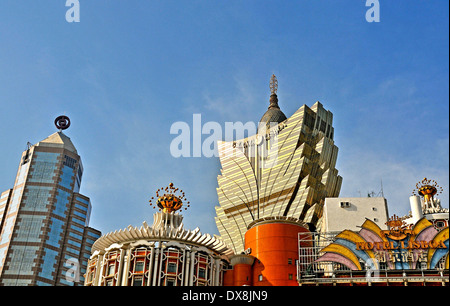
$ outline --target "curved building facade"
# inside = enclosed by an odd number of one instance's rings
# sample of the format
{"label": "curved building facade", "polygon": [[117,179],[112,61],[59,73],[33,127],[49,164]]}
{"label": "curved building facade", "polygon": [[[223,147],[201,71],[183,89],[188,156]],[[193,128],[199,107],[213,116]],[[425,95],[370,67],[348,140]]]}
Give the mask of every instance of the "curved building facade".
{"label": "curved building facade", "polygon": [[[225,285],[232,286],[298,286],[297,277],[298,239],[298,235],[311,235],[307,225],[303,222],[295,218],[283,217],[270,217],[257,220],[249,225],[249,229],[245,234],[245,253],[234,255],[230,258],[232,269],[227,271]],[[311,246],[310,241],[301,243],[303,247]]]}
{"label": "curved building facade", "polygon": [[253,263],[252,276],[254,286],[294,286],[298,285],[296,277],[297,275],[296,260],[298,257],[298,235],[301,233],[309,233],[308,227],[304,223],[292,218],[270,218],[259,220],[251,225],[245,236],[245,248],[254,256],[258,259]]}
{"label": "curved building facade", "polygon": [[169,190],[164,196],[159,197],[157,203],[161,210],[154,214],[153,226],[149,226],[145,221],[140,228],[130,226],[125,229],[108,233],[99,238],[92,247],[92,255],[89,260],[85,280],[85,286],[223,286],[223,275],[228,263],[226,255],[231,253],[230,249],[225,245],[221,239],[200,232],[198,228],[191,230],[184,229],[182,222],[183,216],[176,212],[181,206],[182,201]]}

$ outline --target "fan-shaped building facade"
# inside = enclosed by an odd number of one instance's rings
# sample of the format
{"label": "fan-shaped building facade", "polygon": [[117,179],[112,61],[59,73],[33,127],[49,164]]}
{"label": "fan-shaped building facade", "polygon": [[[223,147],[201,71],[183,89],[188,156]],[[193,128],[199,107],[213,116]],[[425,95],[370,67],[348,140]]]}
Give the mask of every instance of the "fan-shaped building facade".
{"label": "fan-shaped building facade", "polygon": [[258,219],[277,216],[300,219],[314,228],[320,222],[325,197],[338,197],[340,191],[342,180],[335,168],[338,150],[334,143],[334,129],[332,125],[333,116],[331,112],[324,109],[320,102],[316,102],[311,108],[305,105],[301,106],[291,117],[287,118],[279,109],[276,88],[271,83],[271,93],[269,109],[261,118],[257,134],[244,139],[218,143],[219,156],[222,168],[218,180],[217,192],[219,204],[216,208],[216,222],[219,232],[225,243],[237,253],[244,251],[245,234],[250,224]]}

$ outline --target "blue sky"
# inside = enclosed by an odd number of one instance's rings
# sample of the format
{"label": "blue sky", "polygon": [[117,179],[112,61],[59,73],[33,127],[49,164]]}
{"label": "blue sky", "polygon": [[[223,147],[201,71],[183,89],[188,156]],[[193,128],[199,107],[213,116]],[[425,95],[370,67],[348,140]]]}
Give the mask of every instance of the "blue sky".
{"label": "blue sky", "polygon": [[67,23],[65,0],[1,0],[0,5],[0,156],[1,163],[0,190],[13,187],[20,156],[28,141],[35,144],[55,131],[53,119],[63,113],[71,118],[72,125],[66,132],[77,148],[85,168],[81,192],[90,197],[93,205],[91,225],[104,233],[132,225],[140,226],[144,220],[151,222],[154,211],[147,203],[157,189],[172,182],[184,190],[192,206],[184,214],[186,227],[193,229],[198,226],[206,233],[216,234],[214,206],[218,205],[216,191],[220,164],[218,158],[172,158],[169,148],[175,136],[170,134],[170,126],[178,120],[192,125],[193,113],[201,114],[203,122],[258,121],[268,107],[270,75],[277,74],[279,105],[288,118],[303,104],[311,105],[318,100],[334,114],[335,141],[339,149],[337,168],[344,179],[340,196],[364,196],[369,192],[379,193],[381,180],[391,214],[404,215],[409,211],[408,198],[416,183],[424,177],[435,179],[444,189],[442,206],[449,207],[449,2],[445,0],[422,1],[414,0],[380,1],[380,23],[366,22],[366,1],[304,0],[287,1],[257,0],[126,0],[80,0],[80,23]]}

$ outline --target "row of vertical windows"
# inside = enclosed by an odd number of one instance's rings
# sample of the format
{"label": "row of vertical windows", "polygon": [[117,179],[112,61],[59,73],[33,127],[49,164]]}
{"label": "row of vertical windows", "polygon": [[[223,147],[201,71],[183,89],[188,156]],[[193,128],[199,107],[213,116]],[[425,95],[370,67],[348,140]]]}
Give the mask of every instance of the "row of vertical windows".
{"label": "row of vertical windows", "polygon": [[9,267],[7,271],[4,271],[4,274],[17,275],[32,275],[33,273],[32,269],[35,265],[34,261],[36,253],[39,247],[13,245],[15,246],[11,246],[10,261]]}
{"label": "row of vertical windows", "polygon": [[78,167],[77,176],[77,180],[79,185],[81,185],[82,176],[83,172],[81,164],[80,165],[79,169]]}
{"label": "row of vertical windows", "polygon": [[24,183],[26,176],[29,165],[30,164],[25,164],[27,165],[22,165],[20,168],[16,184],[17,185]]}
{"label": "row of vertical windows", "polygon": [[64,229],[65,222],[55,218],[51,218],[50,229],[48,236],[50,236],[49,237],[46,243],[50,245],[59,248],[61,247],[60,239],[61,240]]}
{"label": "row of vertical windows", "polygon": [[53,210],[52,213],[64,218],[66,217],[66,212],[68,208],[70,193],[59,189],[58,190],[56,198],[56,202]]}
{"label": "row of vertical windows", "polygon": [[316,124],[316,129],[321,131],[325,134],[326,132],[326,137],[328,137],[331,139],[333,139],[333,132],[332,127],[319,117],[317,117]]}
{"label": "row of vertical windows", "polygon": [[41,271],[39,274],[40,277],[45,278],[51,280],[55,279],[54,278],[52,274],[56,272],[56,268],[58,252],[44,247],[44,251],[45,255],[43,257],[43,262],[40,267]]}
{"label": "row of vertical windows", "polygon": [[35,186],[27,186],[25,194],[26,198],[22,202],[22,206],[24,210],[31,211],[47,212],[47,205],[49,205],[49,199],[51,195],[51,187]]}
{"label": "row of vertical windows", "polygon": [[73,182],[73,169],[65,165],[62,168],[62,173],[60,177],[61,178],[61,182],[58,184],[70,190],[72,189],[71,185]]}
{"label": "row of vertical windows", "polygon": [[61,153],[43,152],[35,151],[33,159],[38,162],[51,162],[56,163],[57,161],[57,159],[60,154]]}
{"label": "row of vertical windows", "polygon": [[15,236],[14,240],[22,242],[41,242],[42,229],[43,223],[45,219],[45,216],[33,215],[22,215],[19,222],[17,222],[18,226],[15,232]]}
{"label": "row of vertical windows", "polygon": [[[208,255],[201,252],[196,253],[194,258],[190,261],[191,255],[184,255],[182,250],[170,246],[169,248],[162,250],[162,254],[157,255],[161,261],[161,269],[157,283],[166,286],[178,286],[185,282],[180,276],[184,274],[183,270],[187,268],[186,264],[193,265],[194,270],[193,281],[193,285],[202,286],[209,284],[208,280],[211,276],[212,258]],[[140,247],[131,252],[131,259],[128,268],[128,272],[124,273],[122,277],[126,277],[128,286],[146,286],[153,281],[153,276],[156,270],[150,271],[152,255],[152,248]],[[100,286],[113,286],[118,285],[117,282],[122,282],[117,277],[118,270],[122,255],[118,249],[105,254],[103,261],[103,266]],[[87,286],[93,282],[97,267],[97,262],[98,258],[89,259],[86,280]],[[153,269],[159,269],[158,259],[154,259]]]}
{"label": "row of vertical windows", "polygon": [[20,202],[19,200],[21,196],[23,188],[22,185],[21,187],[15,188],[13,192],[11,203],[8,212],[8,214],[10,214],[17,211]]}
{"label": "row of vertical windows", "polygon": [[73,158],[70,157],[66,155],[63,157],[65,157],[64,164],[65,165],[73,169],[75,169],[77,161]]}
{"label": "row of vertical windows", "polygon": [[30,170],[31,177],[30,175],[28,179],[29,182],[50,183],[54,183],[55,171],[57,170],[57,166],[56,165],[57,161],[53,162],[40,161],[36,161],[34,165],[32,170]]}
{"label": "row of vertical windows", "polygon": [[0,240],[0,244],[3,244],[8,242],[14,225],[15,217],[16,216],[9,216],[11,217],[7,218],[3,226],[1,239]]}

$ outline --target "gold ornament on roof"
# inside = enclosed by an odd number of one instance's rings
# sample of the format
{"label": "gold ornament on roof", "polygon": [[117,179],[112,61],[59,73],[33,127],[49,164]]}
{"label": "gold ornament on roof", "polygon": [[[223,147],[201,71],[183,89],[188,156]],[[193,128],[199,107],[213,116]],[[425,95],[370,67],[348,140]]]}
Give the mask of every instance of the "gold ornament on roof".
{"label": "gold ornament on roof", "polygon": [[438,183],[434,180],[430,180],[426,178],[424,178],[424,179],[416,184],[416,188],[413,191],[413,195],[419,195],[423,197],[428,202],[433,199],[433,198],[436,194],[440,194],[443,192],[443,188],[437,184]]}
{"label": "gold ornament on roof", "polygon": [[154,204],[154,196],[149,200],[150,204],[153,208],[158,208],[164,212],[169,213],[179,210],[182,208],[184,202],[186,202],[185,211],[189,207],[190,202],[186,201],[185,193],[183,190],[174,187],[173,183],[170,183],[168,187],[163,187],[159,188],[156,192],[156,196],[157,198]]}
{"label": "gold ornament on roof", "polygon": [[411,230],[407,228],[407,223],[404,221],[405,217],[400,218],[394,214],[385,224],[389,227],[389,230],[383,230],[381,231],[385,236],[394,240],[400,240],[404,239],[413,232]]}

